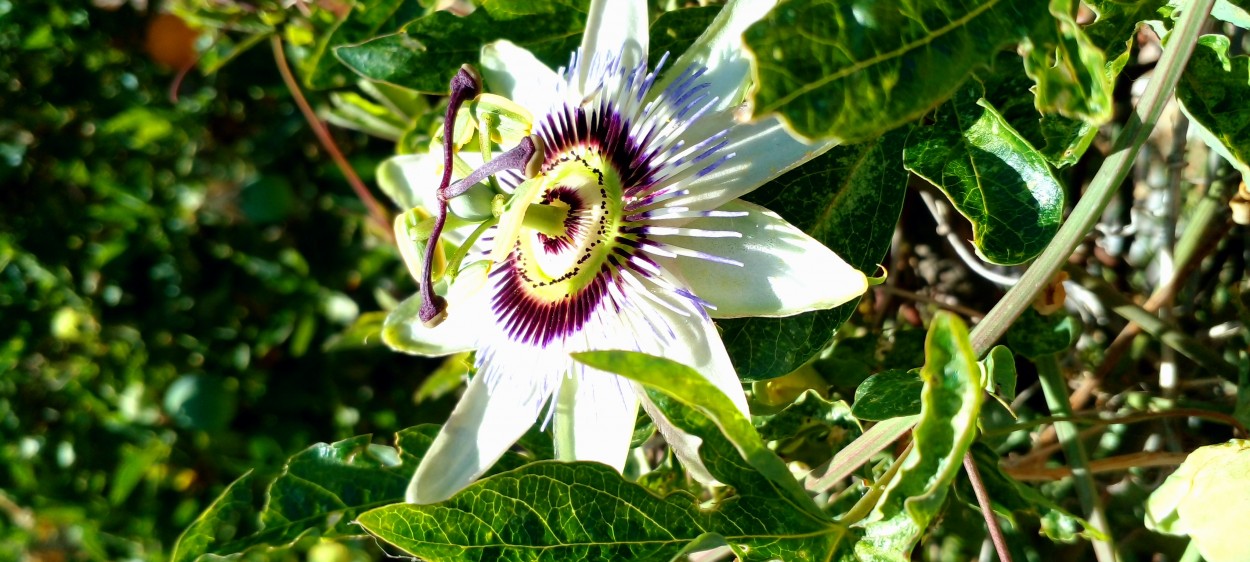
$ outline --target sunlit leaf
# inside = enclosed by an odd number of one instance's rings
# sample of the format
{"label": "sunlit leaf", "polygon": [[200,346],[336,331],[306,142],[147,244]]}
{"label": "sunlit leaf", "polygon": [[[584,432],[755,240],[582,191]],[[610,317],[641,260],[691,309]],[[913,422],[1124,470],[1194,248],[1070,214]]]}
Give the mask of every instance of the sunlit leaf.
{"label": "sunlit leaf", "polygon": [[400,32],[375,38],[359,44],[335,48],[335,55],[347,66],[364,77],[424,92],[445,94],[448,90],[448,81],[464,63],[478,63],[481,46],[494,40],[508,39],[530,50],[551,68],[567,64],[569,56],[580,43],[585,24],[588,1],[568,0],[543,7],[523,0],[494,0],[464,18],[441,10],[413,21]]}
{"label": "sunlit leaf", "polygon": [[1036,106],[1043,114],[1057,113],[1097,125],[1110,120],[1113,108],[1112,91],[1114,73],[1107,72],[1105,54],[1095,45],[1075,19],[1076,4],[1075,0],[1050,0],[1052,18],[1047,18],[1030,37],[1024,64],[1027,73],[1037,83],[1034,92]]}
{"label": "sunlit leaf", "polygon": [[988,66],[1000,48],[1021,41],[1040,18],[1049,18],[1046,3],[1038,0],[903,0],[896,2],[861,0],[834,2],[827,0],[792,0],[779,4],[767,17],[750,27],[744,35],[749,50],[754,54],[759,85],[753,95],[755,116],[778,112],[799,133],[808,137],[832,137],[848,142],[867,140],[921,116],[952,95],[975,68]]}
{"label": "sunlit leaf", "polygon": [[797,506],[819,514],[817,509],[780,459],[767,447],[750,422],[725,394],[694,369],[668,359],[630,351],[591,351],[572,354],[574,359],[591,367],[626,377],[696,409],[713,420],[720,430],[738,450],[745,461],[756,471],[768,478],[777,493],[793,500]]}
{"label": "sunlit leaf", "polygon": [[249,472],[228,486],[216,500],[184,531],[175,544],[170,558],[171,562],[191,562],[197,560],[201,555],[216,551],[222,544],[231,540],[253,513],[252,500],[252,474]]}
{"label": "sunlit leaf", "polygon": [[320,37],[310,55],[305,61],[305,83],[309,88],[320,89],[345,86],[351,74],[331,54],[335,47],[367,40],[384,33],[392,33],[424,14],[425,10],[416,0],[355,0],[347,14],[334,25],[329,32]]}
{"label": "sunlit leaf", "polygon": [[1246,176],[1250,178],[1250,103],[1250,56],[1229,56],[1229,39],[1221,35],[1206,35],[1201,37],[1177,87],[1177,94],[1187,115],[1198,125],[1199,136],[1218,153],[1229,161]]}
{"label": "sunlit leaf", "polygon": [[1005,346],[1000,345],[993,347],[981,363],[987,376],[985,377],[986,390],[1005,403],[1004,406],[1008,406],[1016,397],[1017,375],[1013,353]]}
{"label": "sunlit leaf", "polygon": [[959,212],[971,221],[975,244],[981,256],[991,262],[1002,264],[1018,264],[1033,258],[1047,246],[1061,223],[1064,204],[1064,191],[1043,157],[1008,124],[999,113],[982,98],[979,88],[971,87],[963,90],[949,103],[939,108],[933,125],[917,129],[908,142],[904,157],[906,167],[944,191]]}
{"label": "sunlit leaf", "polygon": [[[282,472],[268,487],[264,510],[256,510],[250,499],[250,486],[242,479],[234,484],[183,535],[180,560],[194,560],[202,554],[229,555],[283,548],[306,536],[359,536],[363,531],[352,522],[357,515],[367,510],[402,501],[411,476],[439,430],[438,426],[423,425],[401,431],[396,435],[398,448],[373,444],[368,434],[330,444],[319,443],[292,457]],[[498,462],[491,473],[517,468],[526,460],[509,452]],[[233,534],[241,521],[250,522],[258,514],[259,529],[245,536]]]}
{"label": "sunlit leaf", "polygon": [[914,447],[910,454],[897,462],[903,463],[898,474],[888,485],[873,512],[864,523],[865,535],[855,548],[856,554],[863,558],[905,560],[930,523],[940,512],[952,483],[960,470],[962,458],[976,437],[976,422],[984,394],[980,370],[964,323],[951,313],[941,312],[931,322],[926,348],[926,362],[920,373],[925,385],[922,395],[921,419],[913,431]]}
{"label": "sunlit leaf", "polygon": [[1241,539],[1250,499],[1250,441],[1234,440],[1227,443],[1198,448],[1188,456],[1184,462],[1150,497],[1147,503],[1145,523],[1148,529],[1169,534],[1189,535],[1196,544],[1203,558],[1211,562],[1240,562],[1246,560],[1246,548]]}

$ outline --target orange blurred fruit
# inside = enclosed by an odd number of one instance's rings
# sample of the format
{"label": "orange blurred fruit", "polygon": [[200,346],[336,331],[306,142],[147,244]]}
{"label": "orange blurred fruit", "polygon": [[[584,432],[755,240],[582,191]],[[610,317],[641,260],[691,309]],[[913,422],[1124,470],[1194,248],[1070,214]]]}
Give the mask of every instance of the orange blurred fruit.
{"label": "orange blurred fruit", "polygon": [[198,33],[187,25],[185,21],[175,15],[167,13],[161,13],[149,22],[145,44],[145,50],[154,62],[175,69],[184,69],[195,62],[197,54],[194,46]]}

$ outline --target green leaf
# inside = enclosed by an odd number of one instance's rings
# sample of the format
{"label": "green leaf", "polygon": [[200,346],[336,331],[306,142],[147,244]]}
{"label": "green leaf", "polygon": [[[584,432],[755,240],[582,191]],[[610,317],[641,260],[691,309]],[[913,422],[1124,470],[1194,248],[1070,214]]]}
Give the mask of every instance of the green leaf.
{"label": "green leaf", "polygon": [[[869,275],[876,275],[877,267],[888,249],[901,210],[908,177],[901,165],[902,146],[908,131],[901,128],[867,143],[836,147],[805,165],[784,175],[744,198],[749,201],[767,207],[826,245],[853,266]],[[811,312],[783,318],[753,318],[718,320],[726,346],[742,380],[751,381],[777,377],[793,371],[827,347],[836,329],[850,317],[858,303],[857,299],[833,309]]]}
{"label": "green leaf", "polygon": [[1104,55],[1075,20],[1075,0],[1050,0],[1052,17],[1041,20],[1038,31],[1030,36],[1024,59],[1025,72],[1036,81],[1035,104],[1043,114],[1056,113],[1096,125],[1104,123],[1111,118],[1113,108],[1112,91],[1115,72],[1108,73]]}
{"label": "green leaf", "polygon": [[1007,345],[1018,354],[1030,359],[1034,359],[1062,352],[1074,345],[1082,330],[1080,323],[1076,318],[1062,312],[1044,316],[1029,307],[1019,317],[1006,334]]}
{"label": "green leaf", "polygon": [[[250,500],[250,475],[233,484],[184,534],[182,541],[189,541],[180,560],[193,560],[203,553],[222,556],[284,548],[307,536],[339,537],[362,535],[352,519],[366,510],[402,501],[412,475],[440,428],[434,425],[423,425],[400,431],[396,436],[397,448],[373,444],[368,434],[329,444],[319,443],[291,457],[281,473],[269,486],[264,507],[259,513],[260,529],[243,537],[234,532],[244,518],[256,512]],[[492,474],[524,465],[525,459],[509,452],[492,468]]]}
{"label": "green leaf", "polygon": [[903,463],[897,475],[888,485],[873,512],[864,523],[865,534],[854,550],[863,559],[905,560],[931,521],[937,516],[945,501],[947,493],[960,469],[963,456],[975,439],[977,419],[984,394],[980,370],[964,323],[952,314],[942,311],[932,320],[926,347],[926,362],[920,373],[925,383],[922,395],[921,419],[913,431],[914,449],[898,463]]}
{"label": "green leaf", "polygon": [[862,420],[878,421],[894,418],[919,414],[921,410],[921,394],[925,384],[919,373],[919,369],[906,370],[898,369],[891,369],[870,376],[856,389],[852,412],[855,417]]}
{"label": "green leaf", "polygon": [[821,535],[811,536],[812,528],[787,529],[786,513],[767,513],[743,501],[727,500],[714,510],[701,510],[695,497],[680,491],[661,498],[624,479],[611,468],[600,464],[541,461],[498,476],[478,481],[447,501],[431,505],[396,504],[362,514],[357,521],[371,533],[413,555],[434,562],[468,561],[667,560],[688,548],[695,549],[707,544],[709,532],[718,534],[744,552],[745,561],[766,560],[781,553],[804,552],[799,548],[821,541],[826,548],[841,538],[845,530],[827,522]]}
{"label": "green leaf", "polygon": [[1250,106],[1246,103],[1250,96],[1250,57],[1245,55],[1229,57],[1229,39],[1222,35],[1206,35],[1201,37],[1177,87],[1177,95],[1187,115],[1198,125],[1199,136],[1214,150],[1234,165],[1244,175],[1250,178]]}
{"label": "green leaf", "polygon": [[[1087,521],[1070,513],[1035,489],[1012,478],[1000,468],[998,455],[989,447],[981,443],[974,443],[970,450],[995,512],[1006,518],[1018,527],[1017,515],[1024,514],[1039,518],[1042,532],[1053,541],[1069,543],[1076,541],[1080,538],[1100,535]],[[956,481],[956,492],[968,504],[979,509],[969,479],[961,478]]]}
{"label": "green leaf", "polygon": [[1040,113],[1032,97],[1020,93],[1034,87],[1033,79],[1026,74],[1019,58],[1015,53],[1000,53],[992,73],[978,74],[985,90],[984,96],[1012,127],[1044,156],[1049,163],[1057,167],[1074,165],[1088,148],[1097,134],[1098,127],[1085,121],[1053,113],[1045,114]]}
{"label": "green leaf", "polygon": [[1147,503],[1145,523],[1148,529],[1164,533],[1190,535],[1204,559],[1210,562],[1245,561],[1244,527],[1246,506],[1250,504],[1250,440],[1233,440],[1227,443],[1202,447],[1191,453],[1177,470],[1150,497]]}
{"label": "green leaf", "polygon": [[1136,42],[1137,28],[1141,22],[1161,19],[1160,10],[1165,4],[1165,0],[1084,0],[1098,15],[1097,20],[1085,29],[1087,35],[1093,43],[1103,50],[1110,67],[1118,74],[1127,62],[1131,48]]}
{"label": "green leaf", "polygon": [[791,0],[780,4],[744,34],[747,47],[753,54],[758,85],[752,97],[756,117],[778,112],[798,133],[811,138],[830,137],[849,142],[866,140],[920,117],[951,96],[975,68],[988,66],[1000,48],[1020,42],[1041,18],[1049,18],[1046,3],[1038,0],[902,0],[895,2],[869,1]]}
{"label": "green leaf", "polygon": [[435,12],[411,22],[402,31],[353,45],[335,48],[334,53],[348,67],[366,78],[429,93],[444,94],[448,92],[448,82],[463,63],[478,63],[481,47],[491,41],[506,39],[530,50],[541,60],[553,68],[567,63],[569,56],[580,44],[588,9],[586,0],[568,0],[543,7],[521,0],[494,0],[467,16],[460,17],[444,11]]}
{"label": "green leaf", "polygon": [[725,394],[694,369],[668,359],[630,351],[590,351],[571,354],[575,360],[593,368],[622,376],[663,393],[656,402],[658,406],[663,400],[663,395],[695,409],[710,418],[735,447],[750,467],[767,478],[777,493],[793,500],[797,506],[819,517],[824,517],[791,474],[783,461],[767,447],[751,423]]}
{"label": "green leaf", "polygon": [[1016,398],[1017,373],[1014,356],[1008,347],[1000,345],[993,347],[981,363],[987,376],[985,381],[986,385],[986,390],[1003,402],[1005,407]]}
{"label": "green leaf", "polygon": [[721,6],[700,6],[663,12],[649,27],[649,63],[652,69],[667,52],[670,61],[684,53],[689,47],[710,25],[720,11]]}
{"label": "green leaf", "polygon": [[778,413],[763,417],[757,428],[760,435],[765,441],[776,441],[774,451],[785,459],[802,461],[811,467],[830,459],[834,452],[842,449],[862,433],[862,429],[852,415],[850,407],[843,401],[830,401],[823,398],[815,390],[807,390]]}
{"label": "green leaf", "polygon": [[909,140],[903,157],[906,167],[942,190],[960,213],[972,222],[975,246],[981,256],[991,262],[1001,264],[1020,264],[1038,255],[1055,235],[1061,222],[1064,204],[1064,190],[1043,157],[983,98],[979,84],[965,89],[937,112],[934,125],[918,128]]}
{"label": "green leaf", "polygon": [[[1216,0],[1210,14],[1214,18],[1234,25],[1243,29],[1250,29],[1250,3],[1243,0]],[[1178,0],[1168,0],[1166,9],[1171,11],[1171,19],[1177,19],[1189,2]]]}
{"label": "green leaf", "polygon": [[305,84],[311,89],[322,89],[346,86],[351,75],[334,57],[326,56],[333,48],[370,39],[382,33],[393,33],[424,14],[425,10],[414,0],[355,0],[349,12],[326,33],[321,36],[314,49],[305,62]]}
{"label": "green leaf", "polygon": [[215,547],[231,540],[252,512],[252,473],[249,471],[226,488],[222,493],[179,537],[175,544],[170,558],[171,562],[191,562],[199,559],[201,555],[215,551]]}

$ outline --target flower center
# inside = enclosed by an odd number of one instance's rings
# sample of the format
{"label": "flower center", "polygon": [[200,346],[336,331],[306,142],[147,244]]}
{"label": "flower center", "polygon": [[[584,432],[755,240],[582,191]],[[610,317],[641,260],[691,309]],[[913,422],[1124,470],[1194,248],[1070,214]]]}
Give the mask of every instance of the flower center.
{"label": "flower center", "polygon": [[583,148],[568,151],[549,161],[540,177],[541,183],[525,206],[527,216],[512,245],[511,253],[495,272],[497,288],[492,304],[513,336],[530,343],[547,344],[554,338],[576,330],[589,319],[604,294],[613,271],[630,252],[619,247],[618,238],[622,220],[622,183],[618,173],[595,148]]}

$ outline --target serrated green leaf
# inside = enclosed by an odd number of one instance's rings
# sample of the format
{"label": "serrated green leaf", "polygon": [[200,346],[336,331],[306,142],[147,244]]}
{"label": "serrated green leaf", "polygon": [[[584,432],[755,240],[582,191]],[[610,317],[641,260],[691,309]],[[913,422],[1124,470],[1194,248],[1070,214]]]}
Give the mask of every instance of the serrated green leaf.
{"label": "serrated green leaf", "polygon": [[706,545],[707,533],[716,533],[743,552],[745,561],[767,560],[781,552],[804,552],[804,544],[824,538],[826,547],[842,537],[841,528],[828,523],[824,534],[813,536],[785,530],[785,514],[768,514],[742,501],[727,500],[716,510],[701,510],[696,497],[680,492],[661,498],[626,480],[609,467],[593,463],[570,463],[542,461],[477,482],[447,501],[431,505],[398,504],[366,512],[358,522],[370,532],[409,553],[432,562],[470,561],[667,560],[688,548]]}
{"label": "serrated green leaf", "polygon": [[720,11],[721,6],[700,6],[667,11],[663,13],[651,23],[649,30],[649,63],[652,69],[667,52],[670,61],[685,52],[688,48],[709,26]]}
{"label": "serrated green leaf", "polygon": [[179,537],[170,556],[170,562],[193,562],[206,553],[215,551],[215,547],[233,539],[237,531],[241,529],[252,512],[252,472],[250,471],[225,488],[222,493]]}
{"label": "serrated green leaf", "polygon": [[942,507],[949,489],[960,468],[962,459],[976,436],[976,423],[984,394],[980,370],[964,323],[951,313],[941,312],[932,320],[926,347],[926,362],[920,373],[924,381],[921,417],[913,432],[914,447],[908,455],[896,462],[903,463],[897,475],[888,485],[873,512],[863,523],[866,534],[855,546],[856,554],[864,558],[891,560],[908,560],[910,552]]}
{"label": "serrated green leaf", "polygon": [[694,369],[671,360],[631,351],[591,351],[571,354],[575,360],[593,368],[625,377],[663,394],[652,398],[663,410],[666,396],[706,415],[733,444],[750,467],[768,479],[777,493],[794,501],[795,506],[808,511],[819,517],[823,516],[788,470],[783,461],[767,447],[751,423],[724,393]]}
{"label": "serrated green leaf", "polygon": [[[853,266],[869,275],[876,275],[877,267],[888,249],[901,209],[908,176],[902,168],[902,147],[909,130],[899,129],[867,143],[837,147],[746,196],[746,200],[767,207],[820,241]],[[783,318],[753,318],[718,320],[718,324],[734,365],[743,380],[750,381],[779,377],[796,369],[828,346],[836,329],[850,317],[858,303],[857,299],[833,309],[811,312]]]}
{"label": "serrated green leaf", "polygon": [[1199,135],[1209,146],[1235,166],[1244,175],[1250,178],[1250,105],[1246,104],[1250,96],[1250,55],[1229,57],[1229,39],[1222,35],[1206,35],[1201,37],[1177,87],[1177,96],[1185,112],[1198,127]]}
{"label": "serrated green leaf", "polygon": [[587,0],[568,0],[543,7],[523,0],[494,0],[467,16],[461,17],[441,11],[420,18],[405,26],[402,31],[353,45],[335,48],[335,55],[348,67],[366,78],[429,93],[444,94],[448,92],[448,82],[462,64],[478,62],[482,45],[495,40],[506,39],[530,50],[541,60],[553,68],[567,63],[569,56],[580,44],[587,13]]}
{"label": "serrated green leaf", "polygon": [[1019,317],[1006,334],[1006,341],[1011,350],[1029,359],[1034,359],[1065,351],[1075,343],[1081,332],[1082,328],[1079,321],[1070,315],[1062,312],[1045,316],[1028,307]]}
{"label": "serrated green leaf", "polygon": [[752,96],[756,117],[778,112],[799,134],[814,138],[832,137],[848,142],[864,141],[907,122],[915,120],[951,96],[975,68],[988,66],[1000,48],[1020,42],[1041,18],[1049,18],[1046,2],[1035,0],[902,0],[895,2],[864,0],[836,2],[828,0],[792,0],[779,4],[765,18],[749,27],[743,38],[753,54],[758,85]]}
{"label": "serrated green leaf", "polygon": [[919,414],[921,410],[921,395],[924,385],[919,373],[919,369],[906,370],[900,369],[891,369],[870,376],[856,389],[852,412],[855,417],[862,420],[878,421],[893,418]]}
{"label": "serrated green leaf", "polygon": [[335,24],[331,30],[321,36],[312,52],[305,61],[305,84],[311,89],[322,89],[346,86],[351,75],[333,56],[329,56],[333,48],[370,39],[380,34],[392,33],[400,29],[406,24],[425,14],[426,10],[415,0],[355,0],[347,14]]}
{"label": "serrated green leaf", "polygon": [[1020,95],[1034,86],[1033,80],[1025,73],[1019,57],[1014,53],[1000,53],[992,73],[978,74],[985,91],[984,96],[1012,127],[1033,146],[1039,150],[1051,165],[1061,167],[1074,165],[1088,148],[1098,132],[1098,127],[1087,122],[1057,114],[1040,114],[1032,97]]}
{"label": "serrated green leaf", "polygon": [[[1000,468],[998,455],[989,447],[981,443],[974,443],[969,452],[977,466],[994,511],[1016,525],[1018,515],[1027,514],[1039,519],[1043,533],[1053,541],[1071,543],[1082,537],[1101,536],[1087,521],[1070,513],[1033,488],[1012,478]],[[979,509],[974,492],[968,479],[962,477],[956,481],[956,491],[965,502]]]}
{"label": "serrated green leaf", "polygon": [[1041,20],[1037,31],[1030,36],[1024,59],[1025,72],[1037,83],[1034,91],[1036,107],[1044,114],[1056,113],[1096,125],[1104,123],[1111,118],[1113,107],[1112,93],[1114,73],[1107,72],[1105,54],[1095,45],[1075,19],[1075,0],[1050,0],[1051,17]]}
{"label": "serrated green leaf", "polygon": [[1213,562],[1242,562],[1246,560],[1246,550],[1242,537],[1246,515],[1246,506],[1250,504],[1250,440],[1233,440],[1227,443],[1202,447],[1191,453],[1177,470],[1150,497],[1147,503],[1145,523],[1148,529],[1169,534],[1184,534],[1190,536],[1204,559]]}
{"label": "serrated green leaf", "polygon": [[1103,50],[1110,67],[1118,74],[1127,62],[1131,46],[1135,44],[1138,25],[1145,21],[1161,19],[1159,10],[1166,4],[1165,0],[1084,0],[1098,15],[1097,20],[1086,28],[1086,33],[1094,44]]}
{"label": "serrated green leaf", "polygon": [[766,441],[776,441],[774,451],[785,459],[801,461],[810,466],[814,466],[829,459],[835,451],[840,450],[860,435],[862,429],[851,414],[851,408],[843,401],[827,401],[814,390],[808,390],[776,414],[756,418],[760,436]]}
{"label": "serrated green leaf", "polygon": [[[259,511],[259,529],[246,535],[236,533],[243,523],[249,523],[257,512],[251,501],[250,474],[236,482],[183,534],[187,546],[178,551],[182,557],[174,560],[193,560],[204,554],[228,556],[283,548],[306,536],[341,537],[362,535],[361,530],[352,521],[358,514],[370,509],[402,501],[411,476],[440,429],[434,425],[423,425],[399,431],[396,436],[397,448],[374,444],[368,434],[329,444],[319,443],[291,457],[280,475],[268,486],[264,509]],[[492,470],[491,474],[521,466],[527,461],[518,455],[507,453]]]}
{"label": "serrated green leaf", "polygon": [[917,129],[908,141],[904,156],[905,166],[943,191],[961,214],[972,222],[975,245],[980,255],[991,263],[1018,264],[1037,256],[1049,243],[1061,224],[1065,192],[1043,157],[983,98],[979,84],[965,89],[938,110],[933,125]]}

